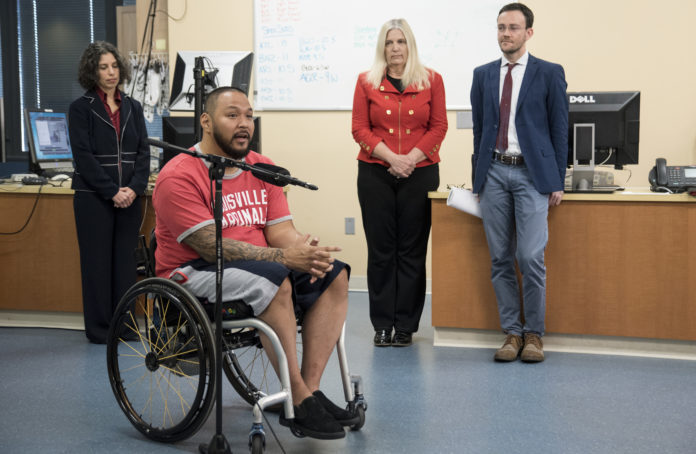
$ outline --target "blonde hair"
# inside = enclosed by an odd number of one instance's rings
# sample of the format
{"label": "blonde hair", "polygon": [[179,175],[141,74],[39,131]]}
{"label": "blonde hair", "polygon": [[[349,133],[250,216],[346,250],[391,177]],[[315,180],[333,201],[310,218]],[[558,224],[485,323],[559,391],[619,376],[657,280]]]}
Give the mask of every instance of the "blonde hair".
{"label": "blonde hair", "polygon": [[414,34],[405,19],[391,19],[383,25],[378,36],[374,63],[368,72],[366,79],[374,88],[378,88],[383,80],[385,71],[387,67],[387,63],[385,55],[386,39],[388,32],[395,29],[399,30],[405,35],[408,52],[408,56],[401,80],[404,88],[415,84],[419,90],[430,87],[430,74],[428,70],[419,60]]}

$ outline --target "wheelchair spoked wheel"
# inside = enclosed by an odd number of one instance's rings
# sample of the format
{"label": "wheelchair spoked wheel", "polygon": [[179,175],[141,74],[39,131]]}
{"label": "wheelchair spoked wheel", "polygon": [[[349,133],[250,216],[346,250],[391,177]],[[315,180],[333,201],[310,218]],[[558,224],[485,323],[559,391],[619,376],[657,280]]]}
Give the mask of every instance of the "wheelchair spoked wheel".
{"label": "wheelchair spoked wheel", "polygon": [[177,284],[165,279],[148,278],[133,286],[120,301],[113,318],[107,342],[107,356],[109,379],[117,401],[131,423],[148,438],[162,442],[176,442],[190,437],[205,423],[214,404],[215,373],[214,337],[206,316],[193,296]]}
{"label": "wheelchair spoked wheel", "polygon": [[[222,359],[224,372],[230,383],[238,394],[250,405],[254,405],[259,398],[280,391],[282,387],[275,371],[263,347],[257,330],[250,328],[223,332],[223,352]],[[302,350],[301,327],[298,325],[298,330],[296,346],[299,362],[302,357]],[[279,412],[283,404],[277,404],[266,408],[266,411]]]}

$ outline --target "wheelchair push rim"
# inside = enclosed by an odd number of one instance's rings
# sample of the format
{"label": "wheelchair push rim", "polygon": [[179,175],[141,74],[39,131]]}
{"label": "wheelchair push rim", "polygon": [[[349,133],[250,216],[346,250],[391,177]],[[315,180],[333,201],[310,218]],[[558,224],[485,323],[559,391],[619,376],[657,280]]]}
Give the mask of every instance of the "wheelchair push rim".
{"label": "wheelchair push rim", "polygon": [[178,285],[166,279],[150,278],[142,281],[131,288],[122,299],[118,306],[111,324],[107,345],[107,361],[109,377],[112,389],[120,407],[131,423],[142,433],[151,439],[163,442],[173,442],[188,438],[195,433],[206,420],[214,404],[214,338],[206,316],[200,308],[195,298]]}

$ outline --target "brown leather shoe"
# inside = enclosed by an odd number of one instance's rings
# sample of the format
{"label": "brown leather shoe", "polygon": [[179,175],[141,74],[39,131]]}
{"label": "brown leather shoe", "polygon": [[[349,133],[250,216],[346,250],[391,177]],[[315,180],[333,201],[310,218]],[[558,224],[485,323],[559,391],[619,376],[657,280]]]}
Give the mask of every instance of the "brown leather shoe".
{"label": "brown leather shoe", "polygon": [[524,333],[524,347],[520,356],[521,360],[524,362],[540,362],[544,361],[543,344],[541,337],[533,333]]}
{"label": "brown leather shoe", "polygon": [[513,334],[509,334],[506,338],[504,343],[501,348],[496,351],[494,358],[497,361],[506,362],[510,362],[516,360],[519,353],[523,346],[523,342],[522,337]]}

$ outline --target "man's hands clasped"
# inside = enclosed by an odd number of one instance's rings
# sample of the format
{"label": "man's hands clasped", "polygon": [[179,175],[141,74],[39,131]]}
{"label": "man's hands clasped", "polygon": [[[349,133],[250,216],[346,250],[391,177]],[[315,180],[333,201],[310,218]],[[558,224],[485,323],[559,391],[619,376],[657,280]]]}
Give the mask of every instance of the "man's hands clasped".
{"label": "man's hands clasped", "polygon": [[307,234],[299,238],[296,244],[283,250],[283,254],[287,267],[296,270],[309,273],[312,277],[310,282],[314,283],[317,279],[324,278],[326,274],[332,271],[334,259],[330,253],[341,251],[341,247],[331,246],[319,246],[319,239]]}

